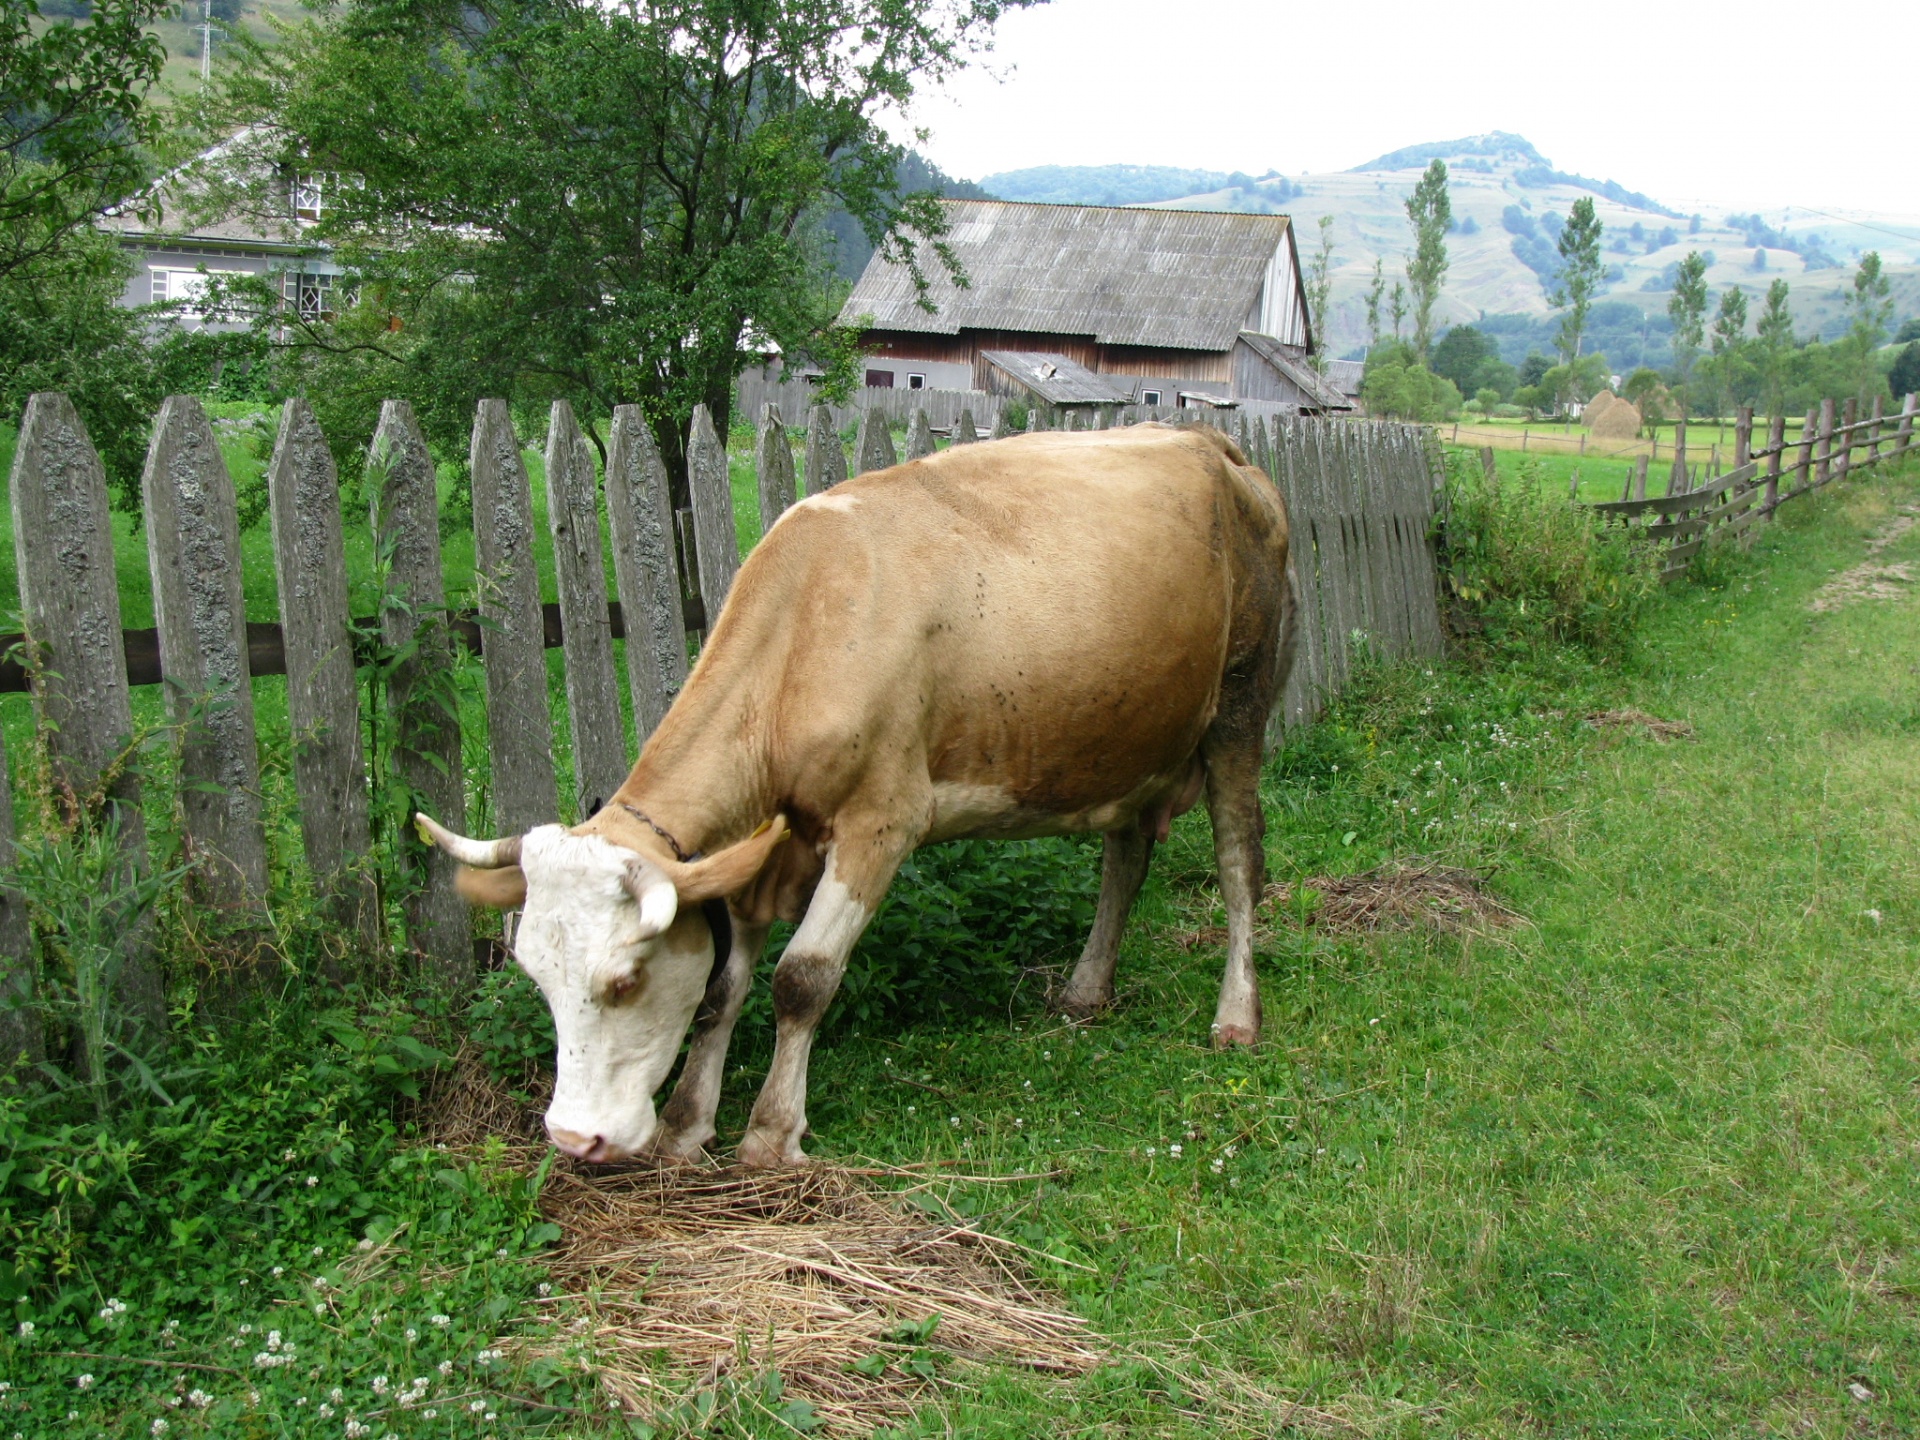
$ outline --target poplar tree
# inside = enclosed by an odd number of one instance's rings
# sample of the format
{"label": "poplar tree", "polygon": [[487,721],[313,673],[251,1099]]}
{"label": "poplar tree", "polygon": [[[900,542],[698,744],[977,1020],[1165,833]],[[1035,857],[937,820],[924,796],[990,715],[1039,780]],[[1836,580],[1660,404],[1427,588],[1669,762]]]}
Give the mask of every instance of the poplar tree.
{"label": "poplar tree", "polygon": [[1703,345],[1707,299],[1706,262],[1700,252],[1691,252],[1678,264],[1673,293],[1668,304],[1668,314],[1673,326],[1673,348],[1677,383],[1682,386],[1687,383],[1693,360]]}
{"label": "poplar tree", "polygon": [[1789,305],[1789,285],[1785,279],[1775,279],[1769,287],[1763,309],[1755,326],[1764,394],[1769,413],[1778,414],[1784,411],[1786,368],[1787,358],[1795,345],[1794,327]]}
{"label": "poplar tree", "polygon": [[1853,352],[1858,397],[1864,401],[1871,397],[1883,381],[1873,353],[1886,337],[1893,310],[1890,279],[1884,274],[1880,254],[1874,250],[1863,255],[1853,279],[1852,292],[1846,299],[1850,320],[1848,343]]}
{"label": "poplar tree", "polygon": [[1382,258],[1376,257],[1372,280],[1365,298],[1366,321],[1368,333],[1368,354],[1379,344],[1381,336],[1381,323],[1382,307],[1385,296],[1384,263]]}
{"label": "poplar tree", "polygon": [[1576,200],[1556,242],[1562,265],[1550,296],[1551,304],[1567,307],[1558,332],[1557,341],[1563,365],[1569,367],[1570,374],[1580,358],[1586,325],[1594,298],[1603,277],[1601,257],[1602,224],[1597,217],[1591,196]]}
{"label": "poplar tree", "polygon": [[1327,326],[1327,319],[1332,283],[1332,259],[1335,248],[1333,238],[1334,216],[1324,213],[1318,220],[1318,243],[1316,251],[1308,266],[1307,282],[1305,288],[1309,311],[1311,335],[1315,343],[1312,362],[1317,373],[1324,374],[1329,356]]}
{"label": "poplar tree", "polygon": [[1443,161],[1435,157],[1405,202],[1405,209],[1414,233],[1414,254],[1407,266],[1413,321],[1413,347],[1423,363],[1428,356],[1433,338],[1434,312],[1449,265],[1445,236],[1452,223],[1447,167]]}

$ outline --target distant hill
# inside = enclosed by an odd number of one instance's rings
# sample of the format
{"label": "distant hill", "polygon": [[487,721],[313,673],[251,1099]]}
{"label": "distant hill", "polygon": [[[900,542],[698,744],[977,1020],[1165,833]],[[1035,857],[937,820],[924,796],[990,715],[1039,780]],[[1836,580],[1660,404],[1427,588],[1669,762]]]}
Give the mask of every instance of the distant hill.
{"label": "distant hill", "polygon": [[1920,313],[1920,218],[1872,215],[1838,218],[1791,206],[1763,212],[1687,211],[1622,184],[1559,170],[1525,138],[1507,131],[1405,146],[1346,171],[1284,175],[1127,165],[1041,166],[986,176],[979,185],[999,198],[1085,204],[1132,204],[1292,214],[1303,262],[1315,246],[1320,215],[1334,216],[1334,292],[1330,341],[1335,353],[1351,353],[1364,342],[1364,297],[1376,259],[1382,262],[1389,287],[1403,275],[1410,235],[1402,204],[1420,172],[1436,157],[1449,165],[1455,228],[1449,240],[1451,267],[1440,307],[1447,323],[1499,316],[1502,348],[1542,345],[1550,334],[1548,294],[1558,262],[1554,241],[1575,200],[1590,196],[1605,227],[1605,315],[1610,359],[1661,352],[1665,308],[1676,264],[1692,249],[1708,255],[1711,287],[1739,286],[1756,299],[1776,277],[1789,279],[1801,334],[1836,334],[1843,323],[1842,293],[1859,253],[1878,248],[1893,272],[1897,317]]}

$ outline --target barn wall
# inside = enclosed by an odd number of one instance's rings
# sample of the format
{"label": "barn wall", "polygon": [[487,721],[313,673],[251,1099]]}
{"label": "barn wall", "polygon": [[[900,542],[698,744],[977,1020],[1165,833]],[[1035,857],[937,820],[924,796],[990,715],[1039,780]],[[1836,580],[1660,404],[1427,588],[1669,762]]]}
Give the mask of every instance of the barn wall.
{"label": "barn wall", "polygon": [[1313,404],[1312,398],[1303,394],[1299,387],[1277,371],[1246,343],[1236,343],[1232,356],[1234,380],[1233,394],[1237,398],[1267,400],[1293,404]]}

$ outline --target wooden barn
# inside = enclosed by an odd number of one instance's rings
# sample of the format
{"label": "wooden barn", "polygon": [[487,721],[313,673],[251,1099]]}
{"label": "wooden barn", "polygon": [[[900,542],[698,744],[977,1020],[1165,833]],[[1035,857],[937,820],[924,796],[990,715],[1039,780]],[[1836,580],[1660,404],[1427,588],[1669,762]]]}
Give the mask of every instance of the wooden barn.
{"label": "wooden barn", "polygon": [[875,254],[842,309],[841,322],[863,326],[867,386],[1023,393],[1054,404],[1063,379],[1081,403],[1224,404],[1253,400],[1295,405],[1303,414],[1350,410],[1353,402],[1312,369],[1313,340],[1296,249],[1288,217],[1204,211],[949,200],[949,243],[970,284],[961,289],[937,263],[927,267],[929,312],[905,267]]}

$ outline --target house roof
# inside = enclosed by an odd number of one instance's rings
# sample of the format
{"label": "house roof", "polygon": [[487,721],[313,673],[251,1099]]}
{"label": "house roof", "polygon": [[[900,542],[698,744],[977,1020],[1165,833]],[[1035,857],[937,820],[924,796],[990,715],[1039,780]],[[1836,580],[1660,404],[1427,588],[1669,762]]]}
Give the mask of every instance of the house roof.
{"label": "house roof", "polygon": [[1114,379],[1095,373],[1059,354],[990,350],[981,352],[982,358],[1043,400],[1054,405],[1096,404],[1127,404],[1133,401],[1133,388]]}
{"label": "house roof", "polygon": [[956,335],[962,328],[1092,335],[1100,343],[1227,351],[1250,315],[1278,246],[1288,243],[1288,217],[1224,212],[947,200],[949,232],[945,239],[970,283],[962,290],[933,255],[924,252],[932,314],[923,309],[908,268],[875,253],[842,310],[841,322],[879,329]]}
{"label": "house roof", "polygon": [[1326,362],[1325,379],[1336,389],[1348,397],[1357,397],[1360,393],[1365,373],[1365,361],[1331,360]]}
{"label": "house roof", "polygon": [[[176,242],[275,252],[313,249],[291,211],[291,195],[285,187],[248,185],[248,180],[261,174],[268,163],[262,153],[263,131],[248,127],[158,178],[138,196],[104,212],[96,222],[98,228],[130,242]],[[222,190],[218,206],[208,203],[212,189]],[[267,209],[263,214],[258,207],[264,193]]]}
{"label": "house roof", "polygon": [[1326,378],[1317,373],[1311,365],[1289,355],[1281,343],[1272,337],[1255,332],[1243,331],[1238,338],[1277,371],[1301,390],[1311,403],[1323,409],[1347,411],[1354,408],[1353,402]]}

